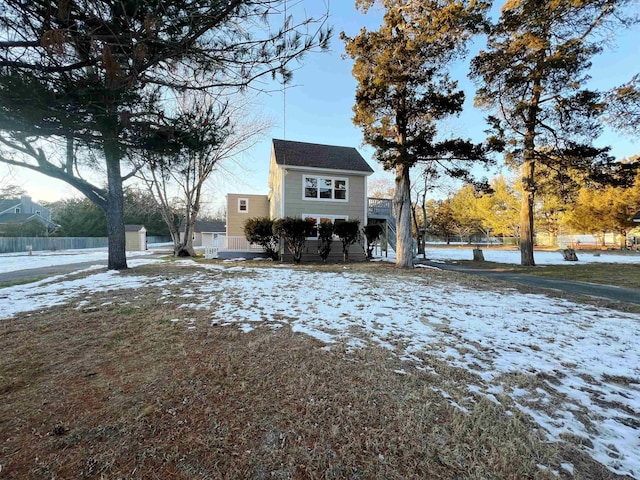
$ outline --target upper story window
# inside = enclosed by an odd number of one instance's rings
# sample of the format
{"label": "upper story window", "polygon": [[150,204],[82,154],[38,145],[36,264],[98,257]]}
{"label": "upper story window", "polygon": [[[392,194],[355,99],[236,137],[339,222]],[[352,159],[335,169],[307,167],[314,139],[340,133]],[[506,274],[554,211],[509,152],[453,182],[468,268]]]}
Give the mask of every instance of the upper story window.
{"label": "upper story window", "polygon": [[18,206],[17,208],[16,206],[15,211],[14,213],[18,214],[22,211],[21,210]]}
{"label": "upper story window", "polygon": [[41,211],[40,210],[36,210],[36,215],[40,216],[41,215]]}
{"label": "upper story window", "polygon": [[248,213],[248,208],[249,200],[246,198],[239,198],[238,201],[238,212],[241,213]]}
{"label": "upper story window", "polygon": [[305,175],[303,178],[303,198],[307,200],[323,200],[344,201],[348,201],[347,194],[348,180],[345,178],[318,176],[309,176]]}

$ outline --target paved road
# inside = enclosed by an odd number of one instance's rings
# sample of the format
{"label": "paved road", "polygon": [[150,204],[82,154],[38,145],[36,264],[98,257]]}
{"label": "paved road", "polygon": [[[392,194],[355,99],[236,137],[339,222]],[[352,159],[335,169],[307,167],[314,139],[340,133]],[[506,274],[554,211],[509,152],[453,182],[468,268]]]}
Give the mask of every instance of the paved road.
{"label": "paved road", "polygon": [[556,279],[523,274],[506,272],[486,269],[472,268],[461,265],[443,263],[424,260],[420,260],[418,263],[446,270],[469,274],[481,275],[509,282],[512,282],[534,287],[550,289],[570,293],[602,298],[610,300],[636,304],[640,305],[640,291],[638,290],[619,287]]}
{"label": "paved road", "polygon": [[[4,282],[23,281],[36,280],[45,277],[66,274],[96,265],[100,265],[107,266],[107,259],[69,264],[57,265],[51,266],[0,273],[0,283]],[[150,255],[139,255],[137,256],[127,257],[127,260],[138,258],[150,258]],[[153,255],[163,255],[171,252],[157,251]]]}

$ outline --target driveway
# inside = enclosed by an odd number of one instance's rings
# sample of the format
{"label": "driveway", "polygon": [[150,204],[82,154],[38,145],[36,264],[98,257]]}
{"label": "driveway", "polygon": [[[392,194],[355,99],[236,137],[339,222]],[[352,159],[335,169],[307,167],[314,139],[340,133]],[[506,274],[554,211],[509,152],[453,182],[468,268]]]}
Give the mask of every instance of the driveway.
{"label": "driveway", "polygon": [[472,268],[461,265],[421,260],[416,263],[444,270],[468,274],[481,275],[492,278],[509,282],[540,288],[550,289],[563,292],[602,298],[610,300],[640,305],[640,291],[636,290],[613,286],[556,279],[516,273],[505,272],[487,269],[476,268]]}

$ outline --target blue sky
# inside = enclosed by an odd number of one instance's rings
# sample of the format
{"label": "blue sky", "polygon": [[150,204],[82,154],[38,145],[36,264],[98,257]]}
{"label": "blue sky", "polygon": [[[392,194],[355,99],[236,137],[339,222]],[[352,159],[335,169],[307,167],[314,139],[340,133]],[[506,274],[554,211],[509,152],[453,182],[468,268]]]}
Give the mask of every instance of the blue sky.
{"label": "blue sky", "polygon": [[[349,0],[333,0],[330,5],[330,22],[335,29],[330,52],[310,54],[306,56],[300,69],[295,72],[292,86],[286,91],[286,139],[291,140],[351,146],[356,147],[376,171],[372,178],[393,177],[384,171],[372,159],[373,149],[362,145],[362,133],[351,121],[356,84],[351,74],[352,63],[350,59],[343,59],[344,47],[338,36],[342,30],[352,37],[364,26],[375,29],[381,20],[380,11],[370,11],[366,16],[357,11]],[[618,38],[615,47],[594,60],[592,74],[594,87],[607,88],[622,84],[638,71],[640,60],[640,44],[637,40],[640,30],[636,28]],[[475,87],[467,77],[467,64],[461,64],[452,73],[466,93],[465,110],[459,118],[448,120],[441,128],[442,133],[469,138],[479,142],[484,139],[487,126],[484,119],[488,113],[472,107]],[[225,182],[227,187],[248,190],[257,193],[267,193],[267,175],[271,140],[266,139],[250,152],[250,175],[243,169],[243,181],[234,185],[234,180]],[[271,136],[277,138],[285,138],[283,96],[280,92],[265,96],[263,108],[275,121]],[[626,157],[640,153],[640,143],[608,131],[596,144],[612,146],[612,153],[618,157]],[[475,174],[490,176],[499,172],[508,173],[499,160],[493,171],[478,170]]]}
{"label": "blue sky", "polygon": [[[373,149],[362,145],[362,133],[351,121],[356,84],[351,74],[352,60],[342,58],[344,47],[338,36],[342,30],[353,37],[363,26],[375,29],[381,18],[380,11],[371,11],[366,15],[356,11],[352,0],[331,0],[329,24],[335,29],[329,52],[308,54],[301,62],[286,93],[286,132],[284,118],[285,106],[282,91],[260,94],[256,109],[273,120],[273,127],[264,139],[231,163],[212,180],[205,196],[213,211],[223,204],[225,193],[267,193],[267,181],[271,138],[340,145],[356,147],[376,171],[372,178],[393,178],[372,160]],[[638,71],[640,60],[640,27],[619,36],[614,47],[595,59],[592,71],[593,85],[601,89],[622,84]],[[466,108],[460,118],[447,121],[440,131],[482,142],[486,126],[484,119],[487,113],[473,108],[474,85],[466,78],[466,64],[453,70],[453,74],[467,93]],[[25,174],[14,169],[14,183],[18,183],[37,200],[53,200],[79,195],[74,189],[62,183],[34,173]],[[608,131],[596,144],[612,146],[614,156],[623,157],[640,153],[640,144]],[[303,7],[308,15],[316,16],[324,9],[326,0],[304,0],[291,7],[292,12]],[[0,182],[7,168],[0,164]],[[491,176],[494,172],[479,171],[477,174]]]}

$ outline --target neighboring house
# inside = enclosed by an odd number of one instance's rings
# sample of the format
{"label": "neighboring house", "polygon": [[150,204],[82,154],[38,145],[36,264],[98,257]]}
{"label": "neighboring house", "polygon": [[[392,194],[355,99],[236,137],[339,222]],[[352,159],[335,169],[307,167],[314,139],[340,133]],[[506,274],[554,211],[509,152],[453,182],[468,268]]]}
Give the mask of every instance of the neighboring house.
{"label": "neighboring house", "polygon": [[[367,196],[367,177],[373,173],[372,169],[355,148],[307,143],[273,139],[272,144],[269,178],[269,195],[227,194],[227,236],[224,243],[215,254],[226,257],[241,253],[260,252],[259,248],[249,245],[244,236],[244,223],[248,218],[268,216],[273,219],[288,217],[313,218],[318,223],[327,220],[337,223],[343,221],[359,220],[362,227],[371,219],[369,200]],[[307,256],[317,257],[317,238],[311,236],[307,243]],[[331,258],[342,258],[342,243],[336,238],[332,246]],[[350,251],[350,259],[364,259],[363,246],[353,245]],[[382,222],[390,215],[390,211],[379,217]]]}
{"label": "neighboring house", "polygon": [[58,225],[51,221],[51,211],[47,208],[32,201],[29,196],[24,195],[19,199],[6,199],[0,200],[0,226],[10,224],[15,225],[24,224],[35,221],[41,224],[49,230],[55,229]]}
{"label": "neighboring house", "polygon": [[[196,247],[217,245],[218,237],[226,235],[226,226],[224,221],[196,221],[195,223],[193,237],[193,246]],[[179,230],[180,234],[180,241],[184,241],[185,226],[181,225]]]}

